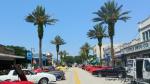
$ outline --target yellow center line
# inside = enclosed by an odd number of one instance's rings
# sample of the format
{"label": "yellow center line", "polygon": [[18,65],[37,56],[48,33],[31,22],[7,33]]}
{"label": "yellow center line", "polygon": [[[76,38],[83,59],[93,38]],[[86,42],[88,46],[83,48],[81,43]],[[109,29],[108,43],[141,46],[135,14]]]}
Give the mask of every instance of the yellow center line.
{"label": "yellow center line", "polygon": [[77,70],[74,70],[74,76],[75,84],[81,84],[78,76]]}

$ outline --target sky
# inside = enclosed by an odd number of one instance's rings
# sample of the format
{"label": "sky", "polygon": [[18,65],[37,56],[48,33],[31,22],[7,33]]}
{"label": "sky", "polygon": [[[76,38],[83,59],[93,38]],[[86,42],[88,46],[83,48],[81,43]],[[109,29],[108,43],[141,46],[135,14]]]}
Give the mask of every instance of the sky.
{"label": "sky", "polygon": [[[35,53],[38,52],[38,44],[37,27],[32,24],[25,21],[25,17],[35,9],[37,5],[41,5],[41,6],[45,7],[47,13],[53,17],[54,18],[60,20],[54,25],[47,25],[44,29],[43,46],[42,50],[44,53],[49,52],[53,53],[54,57],[56,57],[56,51],[55,46],[50,43],[54,38],[56,35],[60,35],[64,40],[66,44],[61,46],[59,50],[65,50],[70,53],[69,54],[74,56],[79,54],[80,47],[86,42],[88,42],[93,47],[96,43],[97,45],[97,40],[92,40],[87,37],[87,31],[88,33],[89,29],[92,29],[95,24],[92,20],[93,18],[98,17],[92,13],[95,12],[105,3],[109,0],[1,0],[0,3],[0,44],[7,45],[11,45],[22,46],[29,50],[33,47],[35,49]],[[133,39],[138,37],[138,25],[137,23],[141,21],[150,16],[150,8],[149,1],[145,0],[116,0],[116,1],[119,5],[123,5],[123,7],[122,11],[131,11],[129,15],[131,18],[126,23],[121,21],[118,21],[115,28],[115,32],[114,43],[120,43],[129,42]],[[105,44],[110,44],[109,40],[108,38],[103,40],[104,45]]]}

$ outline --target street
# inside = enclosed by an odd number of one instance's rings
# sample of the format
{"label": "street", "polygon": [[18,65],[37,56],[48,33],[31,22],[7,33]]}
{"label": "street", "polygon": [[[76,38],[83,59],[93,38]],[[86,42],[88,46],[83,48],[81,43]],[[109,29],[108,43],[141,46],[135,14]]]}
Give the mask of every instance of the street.
{"label": "street", "polygon": [[116,78],[110,78],[100,77],[96,77],[90,74],[90,73],[79,68],[78,68],[74,67],[76,68],[71,68],[66,71],[66,80],[59,81],[58,80],[56,84],[128,84],[126,83],[122,80],[120,80]]}

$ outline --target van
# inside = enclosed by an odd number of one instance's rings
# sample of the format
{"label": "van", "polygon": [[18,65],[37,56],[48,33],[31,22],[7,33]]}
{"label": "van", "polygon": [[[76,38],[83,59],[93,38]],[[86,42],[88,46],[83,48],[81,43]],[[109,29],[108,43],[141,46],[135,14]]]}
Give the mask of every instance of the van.
{"label": "van", "polygon": [[135,59],[128,59],[127,62],[127,77],[132,78],[137,81],[138,80],[148,82],[150,83],[150,58],[139,58]]}

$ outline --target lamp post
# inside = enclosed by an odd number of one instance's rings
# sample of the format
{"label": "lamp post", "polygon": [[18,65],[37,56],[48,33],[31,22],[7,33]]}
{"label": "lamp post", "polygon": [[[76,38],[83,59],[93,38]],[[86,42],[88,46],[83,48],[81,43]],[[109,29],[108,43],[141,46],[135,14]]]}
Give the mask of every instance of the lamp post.
{"label": "lamp post", "polygon": [[52,53],[48,52],[47,55],[48,62],[49,64],[53,64],[52,61],[53,61],[52,58]]}
{"label": "lamp post", "polygon": [[33,52],[36,50],[33,48],[31,48],[31,55],[32,53],[31,58],[31,70],[32,68],[33,63],[32,63],[34,59],[33,60],[34,54]]}

